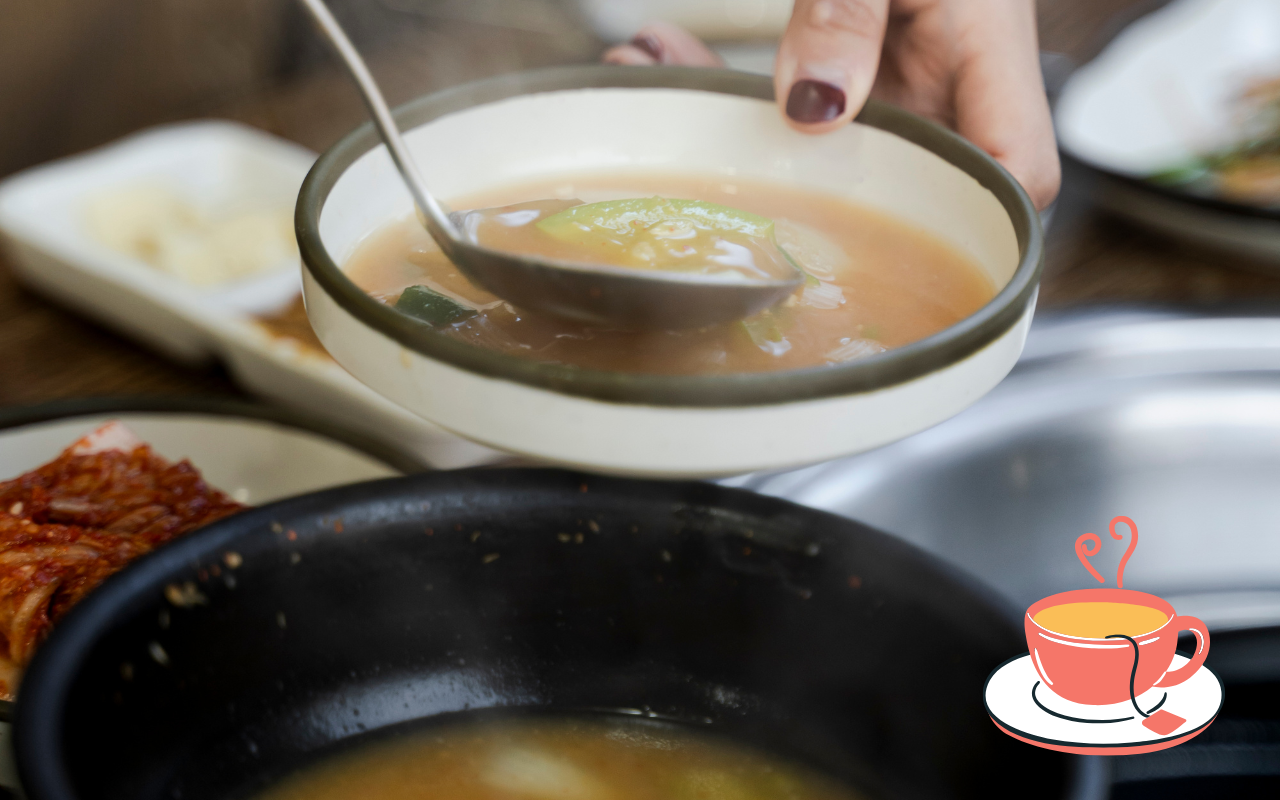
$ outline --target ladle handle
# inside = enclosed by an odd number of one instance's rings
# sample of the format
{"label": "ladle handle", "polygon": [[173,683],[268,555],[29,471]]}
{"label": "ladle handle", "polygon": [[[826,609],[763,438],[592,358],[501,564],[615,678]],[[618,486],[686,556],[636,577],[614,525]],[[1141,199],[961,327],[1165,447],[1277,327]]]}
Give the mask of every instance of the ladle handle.
{"label": "ladle handle", "polygon": [[358,86],[367,108],[395,165],[411,194],[427,231],[447,250],[448,246],[440,238],[450,241],[457,237],[454,227],[441,207],[427,189],[387,104],[366,64],[326,5],[322,0],[299,0],[334,48]]}

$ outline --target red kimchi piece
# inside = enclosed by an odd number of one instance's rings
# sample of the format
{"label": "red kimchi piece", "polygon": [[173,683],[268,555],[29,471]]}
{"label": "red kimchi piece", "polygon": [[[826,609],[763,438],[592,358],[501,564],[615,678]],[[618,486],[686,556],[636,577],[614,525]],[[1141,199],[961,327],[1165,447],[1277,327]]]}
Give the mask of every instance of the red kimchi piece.
{"label": "red kimchi piece", "polygon": [[91,590],[134,559],[187,532],[245,508],[203,481],[198,471],[186,460],[175,464],[158,455],[118,423],[110,423],[69,448],[50,463],[0,485],[0,696],[11,697],[20,673],[54,623]]}

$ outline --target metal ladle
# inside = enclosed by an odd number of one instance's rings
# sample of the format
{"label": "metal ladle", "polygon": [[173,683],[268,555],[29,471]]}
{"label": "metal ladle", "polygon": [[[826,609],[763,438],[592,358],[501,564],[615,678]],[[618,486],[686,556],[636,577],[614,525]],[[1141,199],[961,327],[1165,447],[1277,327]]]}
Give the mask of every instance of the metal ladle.
{"label": "metal ladle", "polygon": [[735,321],[765,309],[785,299],[803,283],[804,275],[797,269],[791,278],[726,280],[717,276],[569,262],[494,250],[467,240],[457,222],[458,215],[449,215],[427,189],[380,90],[359,53],[322,0],[300,0],[339,55],[358,86],[375,125],[415,203],[420,221],[447,257],[471,280],[498,296],[524,309],[551,314],[593,326],[638,329],[688,329]]}

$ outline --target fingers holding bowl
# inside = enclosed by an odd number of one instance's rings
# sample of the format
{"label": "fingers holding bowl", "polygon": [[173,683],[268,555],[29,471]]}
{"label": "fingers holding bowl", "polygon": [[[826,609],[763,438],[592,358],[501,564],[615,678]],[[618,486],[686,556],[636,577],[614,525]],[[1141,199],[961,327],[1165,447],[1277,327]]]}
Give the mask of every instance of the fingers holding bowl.
{"label": "fingers holding bowl", "polygon": [[[1034,9],[1032,0],[955,0],[933,9],[931,19],[921,21],[913,47],[945,51],[940,57],[947,73],[942,85],[927,91],[918,86],[907,87],[905,96],[890,98],[902,106],[920,111],[911,101],[931,92],[947,96],[944,122],[999,161],[1024,188],[1041,211],[1055,200],[1060,184],[1060,168],[1052,124],[1040,73]],[[775,93],[787,125],[806,134],[822,134],[841,128],[858,114],[875,85],[890,17],[891,0],[796,0],[794,11],[781,42],[775,66]],[[629,43],[610,48],[603,57],[606,63],[638,65],[724,66],[719,56],[690,32],[670,23],[657,22],[644,26]],[[902,47],[901,30],[891,49]]]}
{"label": "fingers holding bowl", "polygon": [[788,124],[805,133],[825,133],[849,123],[867,100],[876,76],[888,19],[889,0],[797,0],[792,17],[780,44],[775,70],[775,89]]}
{"label": "fingers holding bowl", "polygon": [[1001,163],[1025,189],[1038,209],[1044,210],[1056,197],[1060,186],[1060,168],[1052,120],[1040,66],[1034,6],[1029,0],[969,0],[957,7],[963,12],[955,23],[959,47],[954,81],[956,130]]}

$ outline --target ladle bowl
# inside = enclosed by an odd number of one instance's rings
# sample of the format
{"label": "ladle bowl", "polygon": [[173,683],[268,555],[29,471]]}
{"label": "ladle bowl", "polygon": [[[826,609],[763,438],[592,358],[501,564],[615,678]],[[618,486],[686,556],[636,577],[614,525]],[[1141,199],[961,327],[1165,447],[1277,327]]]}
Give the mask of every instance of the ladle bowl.
{"label": "ladle bowl", "polygon": [[797,268],[787,278],[761,279],[744,276],[731,281],[699,272],[672,272],[573,262],[495,250],[471,241],[428,188],[380,90],[359,53],[322,0],[300,0],[346,66],[358,88],[378,132],[415,203],[420,221],[448,258],[469,278],[494,294],[522,308],[605,328],[668,330],[698,328],[739,320],[777,304],[801,287],[805,275]]}

